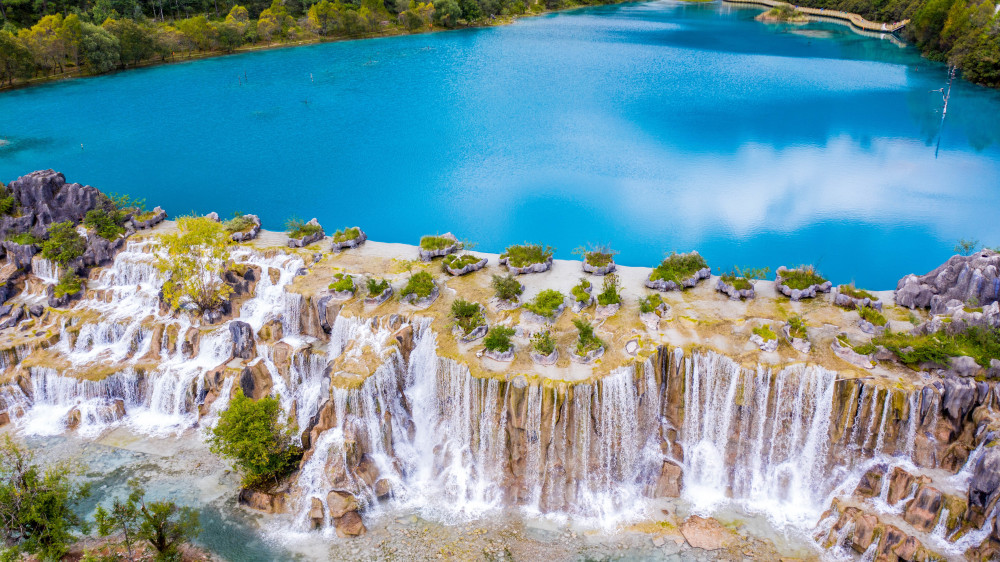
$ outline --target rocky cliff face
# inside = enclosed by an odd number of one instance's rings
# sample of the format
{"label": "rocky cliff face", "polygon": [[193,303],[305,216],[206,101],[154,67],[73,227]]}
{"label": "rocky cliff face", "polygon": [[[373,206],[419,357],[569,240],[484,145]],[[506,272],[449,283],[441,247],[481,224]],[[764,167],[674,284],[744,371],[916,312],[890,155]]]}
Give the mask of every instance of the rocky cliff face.
{"label": "rocky cliff face", "polygon": [[1000,280],[997,275],[1000,264],[1000,255],[994,251],[985,249],[968,256],[956,255],[940,266],[924,276],[908,275],[899,281],[896,292],[896,301],[900,306],[930,308],[932,313],[939,314],[945,310],[945,304],[952,300],[967,303],[975,302],[977,306],[989,305],[1000,299]]}
{"label": "rocky cliff face", "polygon": [[59,222],[70,221],[77,223],[82,221],[87,212],[97,207],[101,194],[96,188],[75,183],[67,184],[63,174],[52,170],[41,170],[29,174],[11,182],[8,187],[19,205],[19,215],[0,217],[0,239],[12,234],[28,232],[38,237],[44,237],[50,224]]}

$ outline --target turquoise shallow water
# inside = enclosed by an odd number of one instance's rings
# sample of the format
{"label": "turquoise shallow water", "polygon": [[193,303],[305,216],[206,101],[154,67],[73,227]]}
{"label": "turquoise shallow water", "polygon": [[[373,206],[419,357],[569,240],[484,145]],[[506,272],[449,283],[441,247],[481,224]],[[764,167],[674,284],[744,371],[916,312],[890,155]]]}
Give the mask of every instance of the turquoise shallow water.
{"label": "turquoise shallow water", "polygon": [[833,280],[884,290],[907,272],[925,272],[947,258],[959,237],[1000,246],[1000,93],[956,82],[937,154],[941,96],[946,70],[884,40],[862,37],[837,24],[815,22],[804,27],[765,25],[752,20],[760,10],[716,3],[690,4],[661,1],[587,9],[523,20],[511,26],[283,49],[146,69],[0,94],[0,173],[5,183],[33,169],[52,168],[106,191],[133,194],[176,215],[188,212],[257,212],[267,228],[280,229],[288,216],[317,217],[329,230],[358,223],[376,240],[414,243],[421,234],[451,231],[490,252],[524,240],[551,243],[563,258],[585,243],[612,242],[623,265],[653,265],[665,251],[699,249],[713,267],[814,263]]}

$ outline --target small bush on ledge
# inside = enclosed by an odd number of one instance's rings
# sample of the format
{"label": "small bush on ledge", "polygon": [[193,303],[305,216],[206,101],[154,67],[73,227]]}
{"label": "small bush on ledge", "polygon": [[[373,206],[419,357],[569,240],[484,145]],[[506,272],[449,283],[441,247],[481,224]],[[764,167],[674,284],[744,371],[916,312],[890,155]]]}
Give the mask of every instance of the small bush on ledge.
{"label": "small bush on ledge", "polygon": [[59,281],[54,288],[54,294],[55,298],[60,299],[67,295],[74,295],[80,292],[83,287],[83,280],[72,271],[67,271],[59,280]]}
{"label": "small bush on ledge", "polygon": [[817,292],[828,292],[833,285],[818,273],[812,265],[804,265],[794,269],[788,269],[784,267],[778,267],[775,286],[778,291],[795,301],[805,298],[814,298]]}
{"label": "small bush on ledge", "polygon": [[87,249],[86,240],[77,232],[76,227],[71,221],[51,224],[48,231],[48,239],[42,244],[41,255],[54,263],[64,266],[73,260],[82,256]]}
{"label": "small bush on ledge", "polygon": [[311,222],[305,222],[300,219],[294,217],[286,221],[286,232],[289,238],[298,239],[309,237],[322,232],[322,227],[318,224]]}
{"label": "small bush on ledge", "polygon": [[509,246],[500,257],[500,265],[507,265],[512,272],[517,274],[539,272],[544,271],[550,267],[555,249],[549,246],[544,246],[540,244],[531,244],[527,244]]}
{"label": "small bush on ledge", "polygon": [[486,320],[481,307],[478,303],[468,301],[459,298],[452,302],[451,313],[456,323],[464,335],[468,335],[473,332],[476,328],[486,325]]}
{"label": "small bush on ledge", "polygon": [[356,289],[353,277],[347,274],[339,273],[333,276],[333,282],[327,287],[331,290],[340,293],[349,292],[353,294]]}
{"label": "small bush on ledge", "polygon": [[33,245],[38,245],[42,243],[42,240],[27,232],[23,233],[12,234],[7,236],[6,240],[22,246]]}
{"label": "small bush on ledge", "polygon": [[589,322],[579,319],[574,319],[573,322],[578,331],[578,337],[576,349],[576,355],[580,356],[584,356],[601,348],[604,347],[604,342],[596,336],[594,327]]}
{"label": "small bush on ledge", "polygon": [[495,295],[500,301],[515,301],[523,293],[524,287],[513,276],[509,274],[502,276],[494,274],[492,277],[491,285],[494,289]]}
{"label": "small bush on ledge", "polygon": [[412,294],[418,299],[424,299],[430,296],[434,292],[435,286],[433,278],[427,271],[422,271],[412,275],[401,292],[401,296],[405,297]]}
{"label": "small bush on ledge", "polygon": [[549,329],[535,333],[531,338],[532,349],[537,353],[543,356],[550,356],[555,351],[556,347],[555,342],[552,338]]}
{"label": "small bush on ledge", "polygon": [[872,301],[879,300],[866,290],[857,289],[853,284],[849,285],[844,284],[838,286],[838,291],[843,294],[854,299],[858,299],[861,300],[866,298]]}
{"label": "small bush on ledge", "polygon": [[647,296],[642,299],[640,299],[639,304],[640,313],[645,314],[652,313],[658,310],[664,303],[661,296],[657,293],[655,293]]}
{"label": "small bush on ledge", "polygon": [[581,247],[574,250],[574,254],[583,256],[583,267],[584,271],[597,275],[604,275],[614,271],[616,267],[613,257],[619,253],[611,248],[609,245],[597,245],[588,249]]}
{"label": "small bush on ledge", "polygon": [[752,329],[752,333],[758,336],[766,341],[777,340],[777,336],[772,329],[770,325],[766,325],[758,327]]}
{"label": "small bush on ledge", "polygon": [[443,236],[423,236],[420,241],[420,248],[426,250],[442,250],[457,244],[455,239]]}
{"label": "small bush on ledge", "polygon": [[530,312],[547,319],[554,319],[560,309],[564,304],[565,296],[558,291],[551,289],[542,290],[531,302],[525,304],[524,308]]}
{"label": "small bush on ledge", "polygon": [[452,275],[463,275],[477,271],[486,265],[487,259],[478,257],[471,254],[465,254],[461,255],[455,254],[449,254],[443,258],[443,270]]}
{"label": "small bush on ledge", "polygon": [[621,304],[622,301],[618,276],[614,274],[609,274],[604,280],[602,291],[597,298],[599,306],[607,306]]}
{"label": "small bush on ledge", "polygon": [[592,284],[585,279],[581,279],[579,284],[570,289],[576,303],[589,303],[591,298],[590,289],[591,291]]}
{"label": "small bush on ledge", "polygon": [[798,315],[793,315],[788,320],[789,336],[798,339],[806,339],[807,335],[806,329],[807,325],[802,317]]}
{"label": "small bush on ledge", "polygon": [[366,288],[370,296],[377,297],[389,289],[390,285],[388,281],[384,279],[369,278],[366,282]]}
{"label": "small bush on ledge", "polygon": [[672,253],[657,266],[650,274],[648,279],[645,283],[647,287],[658,290],[682,290],[687,287],[694,287],[697,282],[710,276],[710,271],[705,260],[695,251],[685,254]]}
{"label": "small bush on ledge", "polygon": [[233,218],[227,220],[222,223],[224,229],[231,234],[247,232],[252,229],[255,225],[254,221],[247,215],[243,215],[236,213]]}
{"label": "small bush on ledge", "polygon": [[515,333],[515,329],[505,326],[495,326],[487,335],[483,343],[486,350],[490,352],[499,353],[507,353],[512,349],[513,345],[511,338]]}
{"label": "small bush on ledge", "polygon": [[359,227],[349,227],[342,230],[337,230],[333,236],[333,242],[338,243],[355,240],[361,236],[361,231]]}
{"label": "small bush on ledge", "polygon": [[883,327],[886,325],[887,321],[883,314],[871,307],[864,306],[857,309],[857,311],[861,319],[877,327]]}

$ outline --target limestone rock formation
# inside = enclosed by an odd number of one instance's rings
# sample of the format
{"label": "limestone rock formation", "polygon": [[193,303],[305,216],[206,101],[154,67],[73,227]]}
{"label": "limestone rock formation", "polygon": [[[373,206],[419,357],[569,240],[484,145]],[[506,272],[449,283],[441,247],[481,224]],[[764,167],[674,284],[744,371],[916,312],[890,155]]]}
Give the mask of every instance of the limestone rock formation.
{"label": "limestone rock formation", "polygon": [[945,303],[955,298],[965,304],[973,300],[981,306],[996,302],[1000,296],[1000,278],[997,273],[1000,266],[1000,254],[985,249],[968,256],[955,255],[940,266],[922,276],[911,274],[901,279],[897,285],[895,298],[898,305],[913,308],[930,308],[932,313],[937,314],[943,312]]}
{"label": "limestone rock formation", "polygon": [[64,174],[49,169],[32,172],[13,181],[8,186],[21,208],[20,216],[14,217],[7,216],[0,218],[0,238],[4,238],[10,234],[28,232],[38,237],[44,236],[52,223],[67,221],[79,222],[83,220],[87,212],[97,207],[100,199],[100,193],[96,188],[75,183],[67,185]]}
{"label": "limestone rock formation", "polygon": [[251,326],[247,323],[242,321],[232,321],[229,325],[229,329],[233,342],[233,349],[232,354],[234,358],[248,359],[252,359],[256,357],[256,343],[254,339],[253,330]]}

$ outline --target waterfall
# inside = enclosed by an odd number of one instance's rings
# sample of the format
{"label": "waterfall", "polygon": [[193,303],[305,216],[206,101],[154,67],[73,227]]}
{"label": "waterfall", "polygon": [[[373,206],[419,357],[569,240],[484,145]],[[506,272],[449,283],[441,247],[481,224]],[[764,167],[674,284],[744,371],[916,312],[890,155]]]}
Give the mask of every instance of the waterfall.
{"label": "waterfall", "polygon": [[[121,372],[98,381],[92,381],[63,376],[52,368],[32,367],[30,371],[32,404],[17,421],[21,430],[27,435],[57,435],[63,433],[70,424],[76,425],[77,432],[85,436],[95,436],[121,420],[128,405],[136,404],[140,396],[139,377],[133,372]],[[70,416],[79,416],[75,421],[71,421]]]}
{"label": "waterfall", "polygon": [[32,258],[31,270],[34,275],[47,284],[57,284],[62,274],[61,268],[53,262],[40,256],[36,256]]}
{"label": "waterfall", "polygon": [[714,353],[695,353],[688,362],[688,380],[685,390],[685,428],[683,439],[685,454],[683,495],[700,510],[710,511],[720,504],[731,501],[752,512],[763,512],[776,522],[806,528],[814,524],[827,505],[826,498],[833,485],[829,478],[830,461],[827,444],[836,373],[814,366],[794,365],[773,374],[768,369],[746,370],[727,358]]}

